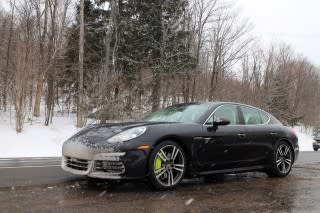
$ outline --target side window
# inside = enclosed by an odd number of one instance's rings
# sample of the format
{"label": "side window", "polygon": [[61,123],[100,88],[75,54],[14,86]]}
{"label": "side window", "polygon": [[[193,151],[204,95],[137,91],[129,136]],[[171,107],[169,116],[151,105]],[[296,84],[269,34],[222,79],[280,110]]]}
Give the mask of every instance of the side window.
{"label": "side window", "polygon": [[240,108],[242,112],[244,119],[245,124],[248,125],[253,125],[266,123],[262,121],[259,111],[253,108],[248,107],[240,106]]}
{"label": "side window", "polygon": [[231,125],[234,125],[239,124],[238,114],[237,107],[238,106],[232,105],[224,105],[217,108],[213,115],[213,116],[210,117],[206,123],[206,125],[212,125],[214,120],[217,121],[222,119],[226,119],[229,120]]}
{"label": "side window", "polygon": [[263,124],[267,123],[269,121],[269,117],[265,112],[261,111],[260,112],[261,119]]}

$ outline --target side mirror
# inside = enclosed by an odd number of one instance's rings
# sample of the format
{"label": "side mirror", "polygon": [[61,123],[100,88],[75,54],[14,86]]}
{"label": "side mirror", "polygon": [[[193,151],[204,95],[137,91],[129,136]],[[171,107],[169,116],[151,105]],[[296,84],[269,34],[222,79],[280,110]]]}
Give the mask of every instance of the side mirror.
{"label": "side mirror", "polygon": [[217,121],[215,121],[213,122],[213,126],[224,126],[230,124],[230,121],[226,119],[221,119]]}
{"label": "side mirror", "polygon": [[218,128],[218,126],[224,126],[230,124],[230,121],[226,119],[221,119],[217,121],[214,121],[212,125],[213,126],[211,126],[207,128],[209,132],[210,131],[216,131]]}

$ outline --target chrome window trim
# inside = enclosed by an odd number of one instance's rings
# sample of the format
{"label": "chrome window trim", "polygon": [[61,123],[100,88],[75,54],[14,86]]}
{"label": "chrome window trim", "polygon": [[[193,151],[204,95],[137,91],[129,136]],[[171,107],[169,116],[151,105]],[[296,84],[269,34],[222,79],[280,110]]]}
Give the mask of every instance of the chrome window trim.
{"label": "chrome window trim", "polygon": [[[216,111],[217,110],[221,107],[226,105],[228,104],[223,104],[221,105],[214,109],[214,110],[208,117],[203,124],[203,126],[213,126],[211,125],[206,124],[207,122],[210,118]],[[229,126],[238,126],[243,124],[229,124],[231,125],[226,125]],[[237,104],[229,104],[227,105],[232,105],[236,107],[237,107]]]}
{"label": "chrome window trim", "polygon": [[223,105],[225,104],[221,105],[215,108],[213,111],[208,117],[203,124],[203,126],[213,126],[211,125],[206,124],[207,122],[215,112],[216,110],[223,106],[225,106]]}
{"label": "chrome window trim", "polygon": [[227,104],[232,105],[238,107],[236,106],[242,107],[240,106],[251,108],[256,110],[260,113],[261,112],[265,114],[268,118],[267,122],[266,122],[262,124],[238,124],[226,125],[229,126],[258,126],[267,125],[270,121],[271,119],[267,112],[265,112],[262,110],[258,108],[251,106],[241,104],[228,103],[224,104],[223,104],[214,109],[213,111],[208,117],[203,124],[203,126],[213,126],[211,125],[206,124],[207,122],[210,118],[216,111],[217,110],[221,107],[227,105]]}

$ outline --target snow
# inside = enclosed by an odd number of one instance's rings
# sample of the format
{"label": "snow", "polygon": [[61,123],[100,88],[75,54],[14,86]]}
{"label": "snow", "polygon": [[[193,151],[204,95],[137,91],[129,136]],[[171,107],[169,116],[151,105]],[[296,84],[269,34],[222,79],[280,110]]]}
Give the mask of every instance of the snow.
{"label": "snow", "polygon": [[48,126],[44,126],[44,119],[40,118],[32,123],[25,123],[24,128],[22,132],[18,134],[16,133],[14,124],[10,124],[10,120],[1,118],[0,119],[0,158],[19,157],[57,157],[61,156],[61,150],[63,142],[75,133],[78,130],[75,126],[75,117],[54,117],[53,124]]}
{"label": "snow", "polygon": [[192,198],[188,199],[185,203],[185,205],[190,205],[194,200],[195,199]]}
{"label": "snow", "polygon": [[163,195],[162,195],[160,199],[164,199],[167,195],[165,194]]}
{"label": "snow", "polygon": [[[48,126],[44,126],[44,118],[41,117],[33,121],[32,124],[30,122],[26,122],[22,133],[17,134],[14,126],[14,122],[9,120],[9,115],[2,112],[0,112],[0,158],[29,157],[60,157],[63,142],[77,132],[79,130],[75,127],[76,119],[75,114],[72,114],[68,117],[57,116],[53,118],[53,123]],[[311,130],[307,130],[301,127],[294,127],[295,131],[299,139],[300,151],[313,151],[312,141],[313,141]]]}
{"label": "snow", "polygon": [[300,151],[313,151],[313,144],[312,129],[306,129],[300,126],[298,127],[294,127],[295,133],[296,133],[298,138],[299,146]]}
{"label": "snow", "polygon": [[101,197],[105,195],[106,193],[106,191],[101,192],[98,196],[99,197]]}
{"label": "snow", "polygon": [[299,140],[299,147],[300,151],[313,151],[313,137],[310,135],[304,133],[298,132],[296,132]]}

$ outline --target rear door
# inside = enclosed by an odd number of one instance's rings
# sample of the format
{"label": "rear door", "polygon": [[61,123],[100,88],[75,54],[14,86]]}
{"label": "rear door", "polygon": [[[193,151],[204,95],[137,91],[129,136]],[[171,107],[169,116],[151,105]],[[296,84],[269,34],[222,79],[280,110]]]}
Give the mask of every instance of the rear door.
{"label": "rear door", "polygon": [[262,165],[267,163],[267,158],[272,150],[272,145],[273,147],[274,142],[278,140],[279,135],[275,126],[273,125],[267,125],[270,119],[268,115],[262,111],[258,109],[252,107],[246,106],[240,106],[240,110],[246,130],[247,144],[244,151],[246,154],[247,162],[245,163],[249,166]]}

